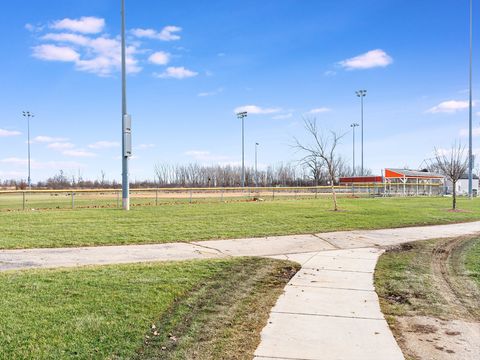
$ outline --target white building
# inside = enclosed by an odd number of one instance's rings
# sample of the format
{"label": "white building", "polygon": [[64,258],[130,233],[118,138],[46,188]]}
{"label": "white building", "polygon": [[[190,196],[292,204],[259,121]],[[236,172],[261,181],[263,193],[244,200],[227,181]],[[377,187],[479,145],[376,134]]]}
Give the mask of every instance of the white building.
{"label": "white building", "polygon": [[[456,186],[456,191],[457,195],[468,195],[468,174],[465,174],[457,181]],[[477,195],[479,190],[479,179],[477,175],[474,175],[473,178],[473,187],[472,185],[474,195]],[[446,188],[447,194],[452,194],[453,190],[452,186],[452,182],[450,180],[446,180]]]}

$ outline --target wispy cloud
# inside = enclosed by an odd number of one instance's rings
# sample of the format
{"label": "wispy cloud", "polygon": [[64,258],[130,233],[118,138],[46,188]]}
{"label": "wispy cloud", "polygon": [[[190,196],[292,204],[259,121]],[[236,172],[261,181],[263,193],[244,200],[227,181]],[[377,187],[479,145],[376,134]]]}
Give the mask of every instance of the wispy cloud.
{"label": "wispy cloud", "polygon": [[67,18],[60,20],[54,21],[50,26],[50,28],[58,30],[65,30],[87,34],[94,34],[102,32],[105,26],[105,21],[103,18],[91,17],[82,17],[78,19],[73,19]]}
{"label": "wispy cloud", "polygon": [[160,78],[167,78],[182,79],[194,77],[198,75],[198,73],[194,71],[187,69],[184,67],[169,67],[162,73],[155,73],[154,76]]}
{"label": "wispy cloud", "polygon": [[287,119],[294,117],[292,113],[288,113],[286,114],[282,114],[273,116],[272,119],[276,120]]}
{"label": "wispy cloud", "polygon": [[309,111],[308,110],[308,114],[312,114],[311,115],[323,113],[330,112],[331,110],[330,108],[324,107],[318,107],[320,108],[315,108]]}
{"label": "wispy cloud", "polygon": [[[73,161],[51,161],[41,162],[31,158],[31,164],[32,168],[40,170],[41,169],[56,169],[54,170],[63,169],[75,169],[84,168],[85,166],[84,164]],[[25,167],[28,163],[28,159],[24,158],[11,157],[9,158],[1,159],[0,162],[6,164],[17,167]]]}
{"label": "wispy cloud", "polygon": [[150,63],[157,65],[165,65],[169,63],[171,55],[169,53],[162,51],[158,51],[160,52],[156,52],[150,55],[148,59]]}
{"label": "wispy cloud", "polygon": [[[480,136],[480,127],[474,127],[472,130],[472,134],[475,138],[476,137]],[[467,129],[461,129],[459,133],[460,136],[465,137],[469,136],[469,130]]]}
{"label": "wispy cloud", "polygon": [[74,149],[72,150],[66,150],[62,152],[63,155],[71,157],[95,157],[96,155],[97,154],[81,149]]}
{"label": "wispy cloud", "polygon": [[191,150],[186,152],[185,151],[185,155],[192,157],[194,160],[203,161],[215,162],[218,161],[225,161],[229,159],[227,156],[219,155],[212,154],[210,151],[200,150]]}
{"label": "wispy cloud", "polygon": [[218,89],[211,91],[206,92],[202,92],[198,93],[199,98],[200,97],[203,97],[214,96],[219,94],[223,92],[223,88],[218,88]]}
{"label": "wispy cloud", "polygon": [[393,58],[384,51],[380,49],[375,49],[354,57],[341,61],[338,64],[342,67],[348,70],[363,69],[368,69],[378,67],[385,67],[393,63]]}
{"label": "wispy cloud", "polygon": [[157,147],[156,146],[155,144],[141,144],[136,147],[137,148],[143,150],[153,148]]}
{"label": "wispy cloud", "polygon": [[45,136],[41,135],[43,136],[38,136],[33,139],[33,142],[42,143],[63,142],[65,142],[69,140],[66,138],[55,137]]}
{"label": "wispy cloud", "polygon": [[75,147],[75,145],[71,143],[65,142],[52,142],[47,145],[47,148],[55,150],[62,150],[71,149]]}
{"label": "wispy cloud", "polygon": [[[444,101],[437,105],[427,110],[427,113],[454,113],[463,110],[468,109],[469,105],[469,101],[457,100],[447,100],[449,101]],[[475,101],[474,104],[472,105],[475,105]]]}
{"label": "wispy cloud", "polygon": [[121,145],[117,142],[111,141],[99,141],[92,144],[88,145],[89,148],[94,149],[106,149],[119,147]]}
{"label": "wispy cloud", "polygon": [[280,108],[265,108],[255,105],[243,105],[245,106],[241,106],[234,109],[234,113],[245,112],[246,112],[250,115],[251,115],[272,114],[281,112],[283,110]]}
{"label": "wispy cloud", "polygon": [[21,135],[21,132],[17,131],[15,131],[3,129],[0,128],[0,137],[8,137]]}
{"label": "wispy cloud", "polygon": [[180,40],[181,37],[178,33],[182,31],[182,28],[177,26],[165,26],[161,31],[157,31],[153,29],[142,29],[140,28],[134,29],[130,32],[136,37],[141,38],[155,39],[165,41],[173,41]]}

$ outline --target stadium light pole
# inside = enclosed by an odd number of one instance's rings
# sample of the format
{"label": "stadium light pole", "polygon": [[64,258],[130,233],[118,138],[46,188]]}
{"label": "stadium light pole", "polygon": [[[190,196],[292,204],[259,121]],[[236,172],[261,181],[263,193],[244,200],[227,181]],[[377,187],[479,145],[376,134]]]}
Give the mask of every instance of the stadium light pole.
{"label": "stadium light pole", "polygon": [[121,0],[121,55],[122,85],[122,208],[127,211],[130,209],[129,186],[129,179],[128,166],[129,158],[132,154],[131,137],[131,118],[127,111],[126,77],[126,51],[125,28],[125,0]]}
{"label": "stadium light pole", "polygon": [[27,134],[28,154],[28,181],[27,179],[29,191],[30,189],[31,191],[31,159],[30,140],[30,118],[34,118],[34,114],[29,111],[24,111],[22,112],[23,116],[27,118]]}
{"label": "stadium light pole", "polygon": [[357,123],[352,123],[350,126],[352,127],[353,135],[353,176],[356,176],[355,159],[355,128],[359,126],[359,124]]}
{"label": "stadium light pole", "polygon": [[472,50],[473,28],[473,0],[470,0],[470,10],[469,19],[470,23],[469,36],[469,154],[468,177],[468,194],[470,199],[474,198],[473,197],[473,149],[472,130],[473,132],[472,123],[472,113],[473,109],[472,94]]}
{"label": "stadium light pole", "polygon": [[245,161],[244,147],[245,149],[244,142],[244,120],[246,116],[247,118],[247,112],[246,111],[242,112],[237,113],[237,118],[242,120],[242,173],[241,184],[242,188],[245,187]]}
{"label": "stadium light pole", "polygon": [[361,174],[363,177],[364,173],[364,102],[363,100],[366,95],[367,91],[368,90],[359,90],[355,92],[357,93],[356,94],[361,100]]}
{"label": "stadium light pole", "polygon": [[258,187],[258,173],[257,169],[258,151],[258,146],[260,145],[257,141],[255,144],[255,186]]}

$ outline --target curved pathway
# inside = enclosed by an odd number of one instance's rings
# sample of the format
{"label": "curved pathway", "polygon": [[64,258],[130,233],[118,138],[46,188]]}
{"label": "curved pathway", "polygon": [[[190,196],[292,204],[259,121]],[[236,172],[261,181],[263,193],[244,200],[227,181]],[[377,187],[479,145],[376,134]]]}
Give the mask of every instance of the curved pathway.
{"label": "curved pathway", "polygon": [[404,358],[380,310],[378,299],[373,286],[373,272],[378,258],[385,247],[417,240],[452,237],[480,233],[480,222],[392,229],[347,231],[305,235],[163,244],[51,249],[0,250],[0,271],[36,268],[44,268],[152,261],[160,261],[215,258],[234,256],[261,256],[292,260],[300,263],[303,267],[292,279],[272,310],[267,326],[263,329],[261,342],[255,354],[255,359],[314,360],[320,359],[391,360]]}

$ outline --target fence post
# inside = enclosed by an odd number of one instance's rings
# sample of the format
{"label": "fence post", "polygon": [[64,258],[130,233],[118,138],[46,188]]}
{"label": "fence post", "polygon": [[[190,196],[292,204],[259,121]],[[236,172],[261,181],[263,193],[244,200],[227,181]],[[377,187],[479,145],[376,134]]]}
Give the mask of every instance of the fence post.
{"label": "fence post", "polygon": [[189,202],[192,203],[192,191],[191,189],[189,193],[190,197]]}
{"label": "fence post", "polygon": [[221,193],[221,202],[225,201],[224,200],[224,188],[222,188]]}
{"label": "fence post", "polygon": [[26,206],[25,201],[25,191],[22,192],[23,198],[23,209],[24,211]]}
{"label": "fence post", "polygon": [[158,206],[158,190],[156,190],[156,192],[155,205]]}
{"label": "fence post", "polygon": [[119,199],[120,193],[121,192],[117,191],[117,208],[119,208]]}
{"label": "fence post", "polygon": [[318,190],[318,186],[316,186],[315,189],[315,199],[317,199]]}
{"label": "fence post", "polygon": [[73,210],[75,207],[75,194],[73,191],[71,194],[71,204]]}
{"label": "fence post", "polygon": [[275,188],[273,188],[272,191],[272,200],[275,200]]}

